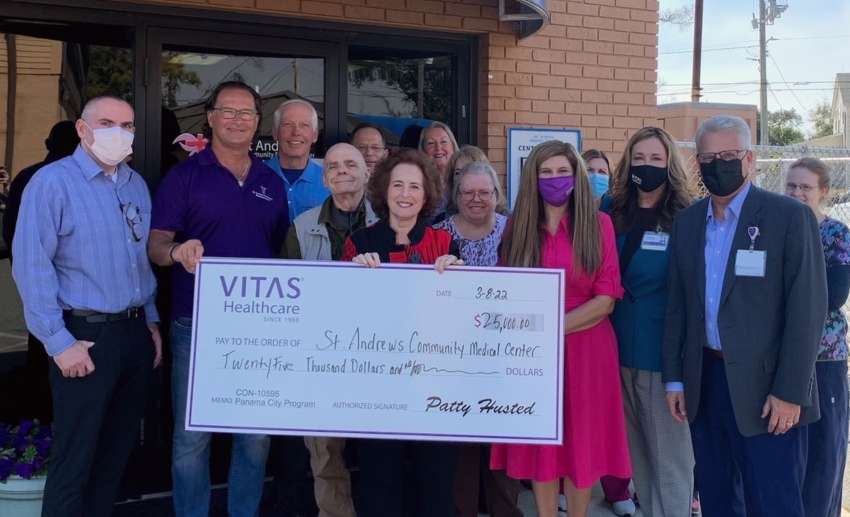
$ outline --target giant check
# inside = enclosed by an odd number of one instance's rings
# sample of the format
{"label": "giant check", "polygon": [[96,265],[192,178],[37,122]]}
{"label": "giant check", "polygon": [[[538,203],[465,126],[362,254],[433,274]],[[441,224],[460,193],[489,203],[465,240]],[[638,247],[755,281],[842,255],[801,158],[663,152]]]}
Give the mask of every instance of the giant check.
{"label": "giant check", "polygon": [[385,264],[374,270],[350,263],[204,258],[197,269],[186,429],[205,431],[434,440],[553,444],[562,443],[564,334],[564,274],[560,269],[453,268],[440,275],[430,266]]}

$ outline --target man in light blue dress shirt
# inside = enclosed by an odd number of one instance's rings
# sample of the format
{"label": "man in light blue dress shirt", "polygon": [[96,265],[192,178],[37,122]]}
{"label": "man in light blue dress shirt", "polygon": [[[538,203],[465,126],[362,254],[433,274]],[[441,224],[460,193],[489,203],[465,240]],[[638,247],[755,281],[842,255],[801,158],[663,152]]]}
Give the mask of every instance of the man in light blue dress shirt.
{"label": "man in light blue dress shirt", "polygon": [[703,122],[695,138],[701,175],[710,196],[677,213],[671,236],[662,379],[666,384],[668,407],[675,420],[690,422],[702,512],[705,517],[754,517],[765,516],[804,517],[802,485],[806,467],[807,425],[820,417],[814,367],[826,313],[826,273],[817,221],[806,205],[763,190],[751,183],[756,171],[749,127],[738,117],[717,116]]}
{"label": "man in light blue dress shirt", "polygon": [[156,284],[146,252],[152,202],[144,179],[124,162],[132,151],[134,114],[131,106],[122,99],[106,96],[89,100],[75,126],[81,141],[74,154],[39,169],[24,191],[13,247],[14,254],[13,275],[22,299],[28,330],[43,342],[52,360],[49,373],[54,406],[54,436],[42,516],[110,516],[126,462],[133,447],[145,405],[151,374],[161,358],[161,342],[157,324],[159,318],[154,303]]}

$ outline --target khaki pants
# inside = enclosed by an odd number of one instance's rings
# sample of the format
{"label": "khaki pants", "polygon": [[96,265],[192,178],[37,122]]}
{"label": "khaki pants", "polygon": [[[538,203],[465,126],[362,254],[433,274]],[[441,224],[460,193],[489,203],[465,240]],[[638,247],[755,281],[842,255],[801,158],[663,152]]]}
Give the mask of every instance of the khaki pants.
{"label": "khaki pants", "polygon": [[667,408],[665,387],[661,380],[660,372],[621,367],[621,378],[628,438],[633,470],[633,480],[643,514],[654,517],[678,517],[689,515],[693,488],[693,477],[694,459],[689,425],[675,421]]}
{"label": "khaki pants", "polygon": [[345,438],[315,437],[304,437],[305,444],[310,454],[310,462],[314,480],[314,489],[316,502],[319,509],[319,517],[356,517],[352,499],[351,490],[350,474],[344,462],[343,453],[345,446]]}

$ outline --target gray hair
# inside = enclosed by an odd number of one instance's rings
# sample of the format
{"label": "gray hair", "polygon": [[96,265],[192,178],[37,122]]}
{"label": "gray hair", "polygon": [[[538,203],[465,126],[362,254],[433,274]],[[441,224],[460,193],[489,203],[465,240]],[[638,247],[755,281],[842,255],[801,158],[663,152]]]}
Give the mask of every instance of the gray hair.
{"label": "gray hair", "polygon": [[307,106],[311,111],[311,120],[314,131],[318,131],[318,114],[311,102],[301,99],[291,99],[282,102],[274,112],[274,121],[275,135],[279,132],[282,121],[284,111],[291,105],[300,105]]}
{"label": "gray hair", "polygon": [[354,156],[360,170],[368,174],[367,166],[364,158],[358,149],[352,145],[346,142],[340,142],[331,146],[325,153],[325,157],[323,167],[323,171],[326,170],[328,158],[331,154],[337,150],[348,149]]}
{"label": "gray hair", "polygon": [[84,106],[81,113],[80,118],[84,120],[93,115],[99,103],[104,100],[113,100],[125,104],[133,111],[133,106],[126,100],[114,95],[101,95],[89,99]]}
{"label": "gray hair", "polygon": [[496,212],[502,213],[505,209],[506,200],[502,190],[501,185],[496,172],[492,166],[487,162],[481,161],[475,161],[469,163],[460,170],[454,179],[452,191],[452,200],[457,200],[460,193],[460,186],[466,176],[477,175],[481,175],[488,176],[493,184],[496,192],[496,203],[495,208]]}
{"label": "gray hair", "polygon": [[455,137],[452,131],[448,125],[441,122],[435,121],[421,131],[419,143],[419,150],[424,152],[425,136],[429,129],[441,129],[445,131],[451,141],[453,148],[453,153],[458,151],[459,146]]}
{"label": "gray hair", "polygon": [[702,122],[699,127],[694,138],[697,150],[699,153],[701,140],[707,134],[728,131],[733,131],[738,135],[742,150],[748,150],[751,146],[751,131],[747,123],[741,117],[726,115],[719,115],[710,118]]}

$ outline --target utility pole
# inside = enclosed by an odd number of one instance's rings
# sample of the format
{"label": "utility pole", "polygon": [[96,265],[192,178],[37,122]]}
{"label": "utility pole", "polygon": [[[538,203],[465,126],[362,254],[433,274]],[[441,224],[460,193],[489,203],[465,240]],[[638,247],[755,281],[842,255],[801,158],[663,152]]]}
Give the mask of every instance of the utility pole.
{"label": "utility pole", "polygon": [[702,43],[703,13],[703,0],[695,0],[695,14],[694,19],[695,23],[694,30],[694,47],[692,77],[692,102],[699,102],[701,95],[701,65]]}
{"label": "utility pole", "polygon": [[767,90],[768,86],[766,69],[767,49],[766,25],[771,24],[788,8],[788,3],[776,0],[758,0],[759,4],[759,16],[757,20],[754,15],[752,23],[754,29],[759,28],[759,42],[760,52],[759,56],[760,78],[760,134],[759,143],[763,145],[769,145],[768,130],[768,121]]}
{"label": "utility pole", "polygon": [[766,66],[767,53],[766,44],[766,11],[765,0],[759,0],[760,15],[759,18],[759,44],[760,52],[759,56],[760,78],[760,134],[759,143],[762,145],[769,145],[768,128],[767,86],[768,88]]}

